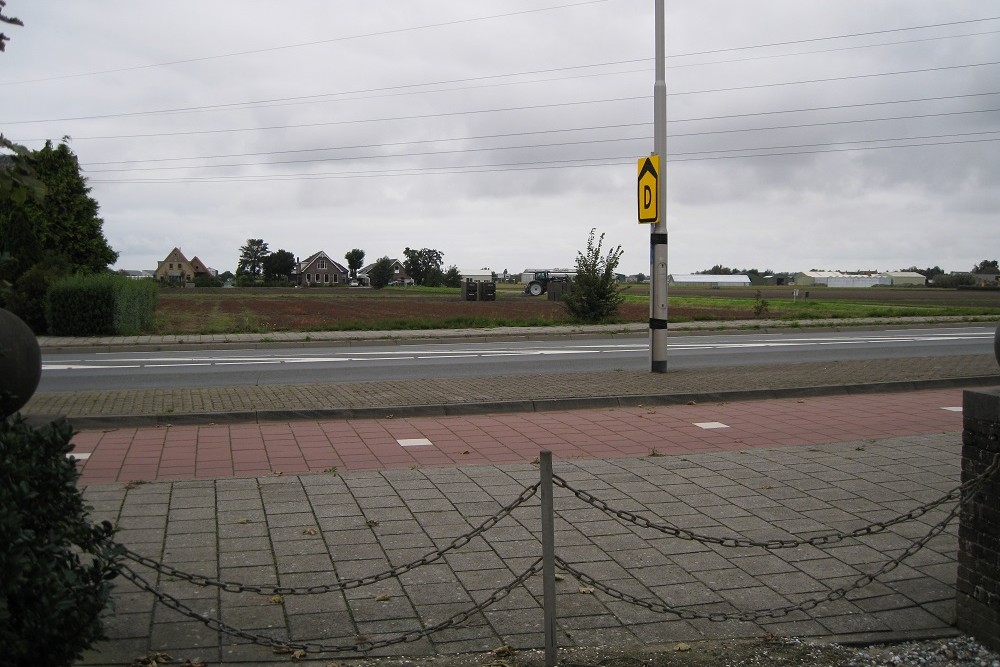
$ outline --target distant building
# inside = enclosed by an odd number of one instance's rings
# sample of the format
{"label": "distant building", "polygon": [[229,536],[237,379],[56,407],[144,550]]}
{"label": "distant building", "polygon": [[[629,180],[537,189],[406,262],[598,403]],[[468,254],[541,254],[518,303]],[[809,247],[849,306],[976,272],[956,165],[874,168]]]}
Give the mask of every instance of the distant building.
{"label": "distant building", "polygon": [[459,271],[463,282],[469,281],[476,282],[492,282],[497,279],[497,275],[488,268],[484,268],[480,269],[460,269]]}
{"label": "distant building", "polygon": [[[408,275],[402,262],[394,257],[391,261],[393,272],[393,276],[390,280],[390,284],[401,285],[410,285],[414,284],[414,280]],[[361,268],[357,274],[359,280],[366,284],[370,284],[369,274],[376,264],[372,263]]]}
{"label": "distant building", "polygon": [[925,286],[927,282],[926,277],[920,273],[904,271],[899,271],[895,272],[888,272],[883,274],[890,277],[892,286]]}
{"label": "distant building", "polygon": [[159,262],[155,274],[156,279],[162,282],[173,283],[189,283],[198,278],[205,278],[217,276],[217,271],[208,267],[196,256],[189,261],[184,255],[179,248],[175,247],[164,260]]}
{"label": "distant building", "polygon": [[828,285],[829,278],[836,278],[845,276],[844,272],[836,271],[808,271],[804,272],[798,272],[794,274],[794,284],[798,286],[807,286]]}
{"label": "distant building", "polygon": [[130,270],[124,269],[119,271],[120,274],[131,279],[155,279],[156,277],[155,271],[149,270]]}
{"label": "distant building", "polygon": [[850,275],[846,275],[831,277],[827,279],[827,286],[832,288],[835,287],[845,288],[846,287],[859,288],[879,286],[890,286],[892,282],[891,278],[887,275],[870,275],[864,274]]}
{"label": "distant building", "polygon": [[297,283],[303,286],[322,285],[329,286],[348,283],[349,270],[331,258],[323,251],[318,251],[296,265]]}
{"label": "distant building", "polygon": [[733,275],[691,274],[672,274],[668,276],[668,284],[675,286],[700,287],[715,288],[750,286],[751,282],[750,276],[741,274]]}

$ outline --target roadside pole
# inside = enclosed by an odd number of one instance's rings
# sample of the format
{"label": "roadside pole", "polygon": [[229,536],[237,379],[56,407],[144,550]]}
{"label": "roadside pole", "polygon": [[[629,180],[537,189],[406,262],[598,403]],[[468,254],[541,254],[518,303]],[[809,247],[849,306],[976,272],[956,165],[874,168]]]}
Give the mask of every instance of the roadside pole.
{"label": "roadside pole", "polygon": [[660,169],[656,181],[657,220],[650,228],[650,344],[651,372],[662,373],[667,372],[667,262],[668,252],[666,214],[667,115],[665,73],[665,24],[664,0],[655,0],[655,43],[654,124],[654,154],[658,156]]}

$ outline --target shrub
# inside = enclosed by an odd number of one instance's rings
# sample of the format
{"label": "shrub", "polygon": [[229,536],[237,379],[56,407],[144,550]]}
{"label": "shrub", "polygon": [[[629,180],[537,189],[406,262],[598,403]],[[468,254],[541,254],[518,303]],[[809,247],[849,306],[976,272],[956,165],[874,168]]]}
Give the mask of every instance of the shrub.
{"label": "shrub", "polygon": [[590,231],[585,254],[579,251],[576,261],[576,274],[571,292],[563,299],[569,313],[573,318],[581,322],[596,323],[606,321],[616,314],[619,306],[625,300],[617,283],[616,270],[623,252],[620,246],[611,249],[606,256],[602,256],[604,234],[600,235],[595,245],[595,229]]}
{"label": "shrub", "polygon": [[754,299],[753,310],[755,317],[760,318],[769,312],[769,303],[763,296],[761,290],[756,290]]}
{"label": "shrub", "polygon": [[96,274],[71,276],[52,283],[48,293],[46,313],[50,333],[55,335],[76,336],[111,335],[136,335],[151,326],[159,288],[154,281],[134,280],[112,274]]}
{"label": "shrub", "polygon": [[48,290],[53,281],[69,274],[70,266],[66,258],[58,254],[50,254],[21,274],[7,294],[6,307],[20,317],[37,334],[45,334],[47,325],[45,311],[45,301]]}
{"label": "shrub", "polygon": [[0,421],[0,573],[0,643],[3,665],[69,665],[96,641],[105,637],[100,615],[110,599],[111,580],[115,575],[122,550],[109,541],[114,531],[110,523],[92,524],[76,484],[78,474],[73,461],[67,458],[73,429],[63,420],[38,429],[28,426],[19,415]]}

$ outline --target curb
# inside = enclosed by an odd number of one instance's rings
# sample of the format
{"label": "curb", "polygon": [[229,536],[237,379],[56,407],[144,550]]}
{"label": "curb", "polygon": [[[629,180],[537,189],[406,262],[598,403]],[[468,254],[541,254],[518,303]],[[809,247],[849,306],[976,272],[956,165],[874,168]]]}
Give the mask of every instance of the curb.
{"label": "curb", "polygon": [[[692,403],[713,403],[775,399],[856,395],[973,387],[1000,386],[1000,375],[851,384],[845,385],[823,385],[769,389],[596,397],[585,397],[469,403],[448,403],[384,407],[297,409],[270,409],[209,413],[178,413],[151,415],[67,416],[75,428],[93,430],[116,428],[280,422],[306,420],[388,419],[411,417],[435,417],[558,411],[564,410],[625,408],[678,405]],[[47,419],[35,415],[32,419]]]}

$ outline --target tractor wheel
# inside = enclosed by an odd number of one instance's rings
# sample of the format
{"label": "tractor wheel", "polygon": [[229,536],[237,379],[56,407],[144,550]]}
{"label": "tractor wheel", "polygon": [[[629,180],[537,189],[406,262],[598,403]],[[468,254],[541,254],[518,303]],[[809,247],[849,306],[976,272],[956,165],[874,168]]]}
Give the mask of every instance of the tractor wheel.
{"label": "tractor wheel", "polygon": [[531,283],[528,288],[529,294],[533,296],[539,296],[543,293],[543,289],[541,284],[537,283]]}

